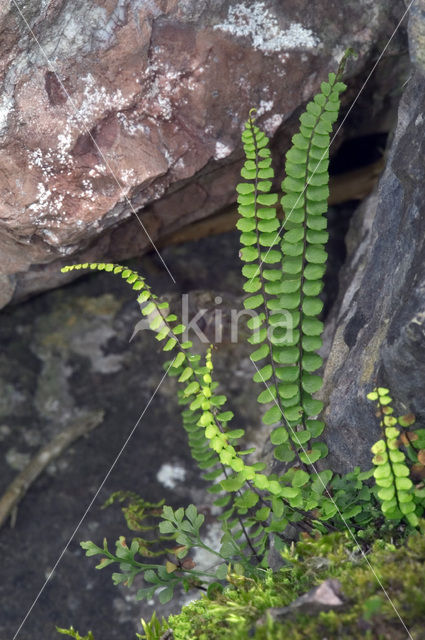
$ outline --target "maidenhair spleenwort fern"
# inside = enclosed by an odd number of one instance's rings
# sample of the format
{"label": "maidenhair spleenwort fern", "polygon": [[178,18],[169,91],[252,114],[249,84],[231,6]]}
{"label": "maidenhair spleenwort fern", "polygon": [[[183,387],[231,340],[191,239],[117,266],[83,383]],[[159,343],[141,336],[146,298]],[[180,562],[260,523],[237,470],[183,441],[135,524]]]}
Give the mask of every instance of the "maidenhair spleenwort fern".
{"label": "maidenhair spleenwort fern", "polygon": [[[262,420],[268,430],[279,469],[268,470],[264,462],[252,462],[248,455],[254,451],[242,449],[243,428],[233,424],[234,414],[226,408],[227,396],[217,393],[211,346],[203,358],[193,353],[191,340],[183,340],[185,328],[167,304],[153,293],[143,277],[127,267],[110,263],[88,263],[64,267],[63,272],[81,269],[106,271],[121,277],[137,292],[142,311],[162,348],[171,358],[165,365],[167,372],[181,383],[178,397],[191,451],[220,507],[223,535],[219,551],[208,549],[218,562],[213,578],[224,579],[230,562],[246,573],[256,566],[267,567],[267,553],[271,545],[280,550],[288,540],[288,524],[299,533],[323,532],[349,525],[360,534],[380,517],[372,489],[364,484],[373,472],[362,472],[357,468],[342,478],[327,470],[317,471],[315,463],[327,456],[327,446],[319,439],[325,426],[320,417],[322,403],[313,396],[323,383],[317,372],[323,363],[319,353],[323,324],[319,318],[323,306],[320,299],[326,262],[328,175],[330,134],[338,115],[341,92],[346,88],[341,79],[348,51],[335,74],[331,73],[300,119],[300,127],[286,156],[281,202],[284,218],[282,228],[277,213],[278,195],[272,191],[274,175],[268,138],[255,123],[252,111],[242,134],[245,159],[241,174],[244,181],[237,186],[239,218],[237,226],[241,233],[244,288],[248,295],[243,305],[249,314],[250,342],[254,348],[250,358],[256,370],[253,380],[263,386],[257,401],[265,408]],[[177,544],[176,559],[161,565],[136,561],[137,539],[128,547],[120,541],[116,555],[89,542],[83,544],[89,555],[102,554],[106,560],[98,568],[116,562],[122,572],[114,575],[117,583],[130,582],[139,571],[150,585],[138,592],[138,597],[150,597],[160,590],[162,603],[171,597],[180,577],[185,586],[202,586],[202,574],[181,561],[192,547],[207,549],[198,532],[203,519],[192,504],[185,511],[164,507],[159,529],[161,534],[173,536]],[[386,503],[384,515],[405,515],[410,526],[414,526],[419,512],[404,482],[397,481],[393,466],[386,464],[395,455],[394,432],[390,430],[374,452],[378,470],[375,476],[382,489],[391,489],[384,495],[379,489],[378,498]],[[393,474],[385,486],[382,479],[389,468]]]}
{"label": "maidenhair spleenwort fern", "polygon": [[375,466],[373,474],[378,490],[377,495],[381,503],[382,510],[386,518],[396,520],[405,519],[411,527],[418,527],[419,519],[424,513],[424,502],[425,492],[423,485],[415,487],[410,477],[411,473],[404,452],[399,449],[402,445],[406,446],[411,461],[418,464],[418,455],[415,450],[423,451],[425,443],[425,429],[410,432],[408,436],[402,432],[402,427],[411,425],[414,421],[410,416],[404,416],[397,418],[393,415],[394,411],[388,389],[379,386],[367,395],[368,399],[376,402],[377,410],[377,416],[380,420],[383,438],[376,442],[372,448],[373,457],[372,461]]}
{"label": "maidenhair spleenwort fern", "polygon": [[[268,383],[268,390],[259,396],[259,402],[276,402],[262,419],[266,424],[283,423],[272,433],[272,441],[276,446],[275,455],[278,460],[289,462],[296,460],[304,465],[313,463],[326,455],[326,449],[317,443],[306,453],[303,446],[322,433],[325,424],[311,418],[320,413],[323,404],[311,397],[321,386],[321,377],[312,374],[322,366],[322,359],[316,352],[321,346],[322,322],[316,318],[324,306],[319,297],[322,287],[327,255],[324,248],[328,235],[325,230],[328,192],[328,151],[332,123],[336,121],[339,107],[339,95],[346,87],[334,74],[330,74],[328,83],[322,83],[322,91],[307,106],[307,112],[301,116],[300,132],[292,138],[293,146],[286,155],[286,177],[281,185],[285,193],[281,200],[285,214],[283,242],[276,231],[280,226],[275,207],[277,195],[270,194],[271,182],[261,180],[265,174],[271,178],[270,160],[266,136],[249,120],[243,135],[245,152],[248,157],[241,175],[250,179],[250,183],[239,185],[239,212],[242,217],[237,226],[242,229],[241,242],[244,246],[241,252],[241,259],[251,264],[244,265],[243,272],[248,279],[244,287],[246,291],[258,293],[244,301],[247,309],[262,307],[264,311],[250,321],[249,326],[255,331],[249,342],[262,345],[251,354],[252,361],[262,363],[253,379],[257,382]],[[269,269],[267,264],[273,264],[275,268]]]}
{"label": "maidenhair spleenwort fern", "polygon": [[324,430],[324,423],[316,418],[324,406],[311,395],[321,387],[321,377],[314,374],[323,364],[317,352],[320,347],[323,324],[318,318],[323,306],[319,296],[322,289],[327,254],[324,248],[328,238],[325,214],[327,210],[329,149],[332,126],[337,119],[340,104],[339,95],[347,87],[340,81],[348,51],[336,74],[329,74],[329,81],[321,84],[321,92],[306,106],[306,112],[300,118],[300,130],[292,139],[293,145],[286,155],[286,176],[282,183],[284,193],[281,202],[285,215],[283,240],[280,242],[280,223],[276,213],[277,194],[271,193],[273,173],[267,136],[255,125],[252,116],[248,121],[242,136],[246,158],[241,174],[247,181],[237,186],[240,218],[236,226],[241,230],[241,259],[246,263],[242,270],[247,280],[243,288],[252,295],[245,300],[245,309],[261,309],[248,323],[253,332],[248,341],[257,347],[251,356],[257,370],[253,380],[266,387],[258,397],[259,403],[273,403],[262,418],[265,425],[276,425],[271,434],[275,459],[292,464],[292,468],[279,479],[281,485],[289,484],[295,491],[289,497],[287,488],[283,489],[293,505],[309,509],[321,507],[320,519],[324,520],[336,514],[336,504],[325,498],[318,499],[317,492],[311,490],[311,482],[322,490],[333,474],[329,471],[310,475],[306,468],[327,455],[327,445],[314,439]]}
{"label": "maidenhair spleenwort fern", "polygon": [[[235,539],[245,536],[246,543],[240,546],[241,552],[248,545],[253,555],[262,556],[266,548],[267,534],[272,532],[283,533],[289,522],[299,523],[302,528],[308,527],[312,530],[312,518],[307,512],[327,498],[321,497],[322,487],[316,487],[316,497],[304,504],[301,489],[308,479],[308,474],[302,470],[294,471],[289,484],[286,477],[281,481],[275,476],[262,473],[266,465],[262,462],[247,464],[243,458],[254,450],[241,451],[236,448],[239,441],[244,434],[244,429],[228,429],[233,414],[229,411],[220,411],[227,397],[214,393],[218,383],[213,382],[211,374],[213,369],[211,349],[207,351],[205,365],[200,365],[200,356],[190,353],[191,341],[182,342],[180,338],[185,328],[171,312],[167,302],[161,301],[153,294],[143,278],[131,269],[107,263],[87,263],[64,267],[64,271],[85,268],[104,270],[121,276],[139,293],[138,302],[144,305],[141,312],[148,317],[150,328],[156,332],[156,338],[164,343],[163,350],[175,354],[174,359],[165,364],[168,372],[184,385],[179,395],[180,402],[189,405],[183,414],[185,428],[189,435],[189,442],[194,457],[201,469],[210,469],[203,477],[210,481],[218,480],[210,489],[213,493],[225,491],[236,496],[227,495],[217,499],[217,506],[231,505],[221,516],[227,532],[232,531]],[[247,511],[256,506],[259,501],[263,505],[247,518]],[[249,536],[246,533],[246,527],[258,529]],[[267,527],[261,524],[267,521]],[[243,523],[240,516],[244,516]]]}
{"label": "maidenhair spleenwort fern", "polygon": [[328,153],[332,123],[336,120],[339,107],[339,95],[345,86],[340,80],[345,61],[345,56],[337,75],[331,73],[301,119],[300,132],[293,137],[293,145],[286,157],[287,176],[282,184],[284,191],[282,205],[286,213],[283,242],[279,238],[280,225],[276,211],[277,195],[271,192],[273,175],[268,139],[250,117],[242,136],[246,160],[241,172],[245,182],[237,186],[240,218],[237,225],[241,232],[243,272],[247,279],[244,289],[253,294],[246,299],[244,307],[253,311],[261,308],[248,322],[252,332],[249,342],[256,346],[251,358],[257,369],[254,380],[266,386],[258,398],[259,403],[270,405],[263,417],[264,424],[274,426],[270,436],[276,459],[286,463],[285,474],[265,473],[264,462],[248,463],[245,457],[253,451],[240,451],[239,442],[245,431],[231,428],[232,413],[223,409],[227,397],[214,393],[217,385],[212,378],[213,363],[210,348],[202,365],[200,356],[191,353],[192,342],[180,340],[185,328],[171,311],[167,302],[160,301],[140,275],[128,268],[108,263],[89,263],[64,267],[63,271],[78,269],[104,270],[122,276],[139,294],[137,299],[157,339],[174,358],[165,364],[170,375],[177,376],[183,387],[179,394],[180,403],[186,405],[183,418],[193,456],[205,473],[203,478],[213,483],[210,490],[219,494],[215,505],[225,508],[221,517],[225,534],[236,542],[240,553],[247,552],[259,561],[264,557],[271,535],[278,547],[285,538],[285,530],[290,522],[301,531],[312,531],[334,516],[338,510],[336,504],[324,491],[332,476],[331,471],[309,473],[309,467],[327,454],[326,444],[315,440],[322,433],[324,424],[316,418],[323,405],[311,395],[320,387],[321,378],[313,373],[323,364],[316,352],[321,344],[322,323],[316,318],[322,307],[319,297],[326,258],[324,249],[326,220],[323,215],[327,209]]}

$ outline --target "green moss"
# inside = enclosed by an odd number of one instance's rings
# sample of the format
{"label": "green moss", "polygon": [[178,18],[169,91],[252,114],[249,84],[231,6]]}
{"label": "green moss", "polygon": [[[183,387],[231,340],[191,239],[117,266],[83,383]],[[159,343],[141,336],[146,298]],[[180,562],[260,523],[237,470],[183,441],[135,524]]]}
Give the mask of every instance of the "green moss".
{"label": "green moss", "polygon": [[[377,541],[367,554],[367,560],[357,550],[348,534],[338,533],[324,536],[317,540],[302,540],[285,554],[285,566],[277,572],[265,571],[262,577],[254,579],[234,575],[228,588],[212,600],[206,596],[185,606],[180,614],[169,618],[168,622],[174,633],[175,640],[221,640],[230,637],[235,640],[247,640],[251,638],[258,640],[320,640],[324,638],[405,640],[407,633],[395,610],[399,613],[414,640],[425,639],[425,536],[414,532],[400,548],[383,541]],[[327,578],[336,578],[340,581],[346,603],[342,610],[326,612],[315,616],[292,614],[283,621],[275,621],[267,615],[266,610],[271,607],[284,607]],[[379,580],[391,599],[391,603],[380,586]]]}

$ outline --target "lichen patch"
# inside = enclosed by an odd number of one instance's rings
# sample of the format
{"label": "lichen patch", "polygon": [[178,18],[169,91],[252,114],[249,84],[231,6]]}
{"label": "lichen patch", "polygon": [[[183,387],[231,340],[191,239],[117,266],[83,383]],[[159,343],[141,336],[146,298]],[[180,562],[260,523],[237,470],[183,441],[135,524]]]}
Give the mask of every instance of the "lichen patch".
{"label": "lichen patch", "polygon": [[275,15],[267,9],[264,2],[258,2],[253,5],[249,6],[244,3],[239,3],[229,8],[226,22],[215,25],[214,29],[225,31],[236,37],[246,37],[250,38],[254,47],[266,53],[278,52],[285,49],[312,49],[320,43],[319,38],[310,30],[297,23],[293,23],[286,29],[281,29]]}
{"label": "lichen patch", "polygon": [[221,141],[217,141],[215,147],[214,159],[217,160],[223,159],[231,154],[233,150],[233,147]]}
{"label": "lichen patch", "polygon": [[157,479],[161,484],[167,488],[172,489],[176,487],[179,482],[184,482],[186,475],[186,471],[184,467],[180,465],[174,464],[164,463],[160,468],[157,474]]}

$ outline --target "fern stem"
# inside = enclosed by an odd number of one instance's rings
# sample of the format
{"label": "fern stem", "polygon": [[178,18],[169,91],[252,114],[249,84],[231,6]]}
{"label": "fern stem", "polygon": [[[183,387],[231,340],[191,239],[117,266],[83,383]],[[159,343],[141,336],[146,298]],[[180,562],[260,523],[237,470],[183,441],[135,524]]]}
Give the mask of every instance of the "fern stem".
{"label": "fern stem", "polygon": [[[314,530],[314,522],[312,517],[305,511],[296,507],[292,506],[288,500],[282,497],[281,499],[287,508],[303,516],[304,519],[308,521],[307,524]],[[269,507],[267,500],[261,492],[249,481],[246,482],[250,487],[252,491],[256,493],[259,497],[260,502],[265,506]],[[330,531],[335,531],[338,529],[333,525],[328,522],[321,523]],[[300,524],[299,522],[292,522],[291,520],[291,525],[296,526]]]}
{"label": "fern stem", "polygon": [[[242,519],[238,514],[237,516],[238,520],[248,545],[253,555],[256,559],[259,564],[261,560],[261,559],[255,549],[247,531]],[[241,492],[240,491],[236,493],[238,493],[240,496]],[[249,485],[249,481],[245,482]]]}

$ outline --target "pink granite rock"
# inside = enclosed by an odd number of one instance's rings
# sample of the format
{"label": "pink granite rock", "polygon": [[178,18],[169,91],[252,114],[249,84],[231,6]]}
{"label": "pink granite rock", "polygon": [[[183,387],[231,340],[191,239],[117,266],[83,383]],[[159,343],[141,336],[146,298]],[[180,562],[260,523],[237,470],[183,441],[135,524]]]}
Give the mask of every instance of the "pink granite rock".
{"label": "pink granite rock", "polygon": [[360,73],[377,41],[388,38],[396,24],[400,7],[393,1],[346,3],[331,8],[326,0],[313,4],[308,0],[236,2],[197,0],[35,0],[10,0],[0,10],[0,306],[63,282],[59,269],[64,262],[83,259],[125,259],[147,250],[157,239],[183,224],[209,215],[232,201],[239,168],[239,140],[241,128],[251,106],[257,106],[259,119],[270,135],[287,122],[286,143],[292,128],[291,114],[316,91],[322,79],[335,67],[345,47],[352,46],[361,54],[350,73]]}

